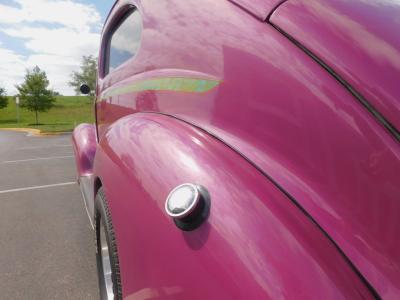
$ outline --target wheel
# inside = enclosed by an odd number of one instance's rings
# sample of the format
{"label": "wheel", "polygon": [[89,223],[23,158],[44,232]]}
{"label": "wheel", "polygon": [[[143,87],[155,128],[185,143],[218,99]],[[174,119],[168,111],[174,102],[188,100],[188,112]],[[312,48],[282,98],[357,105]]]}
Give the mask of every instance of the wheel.
{"label": "wheel", "polygon": [[101,187],[98,192],[95,199],[95,223],[96,245],[96,255],[98,275],[99,280],[100,296],[101,300],[122,299],[122,291],[118,255],[114,232],[107,200],[104,194],[103,188]]}

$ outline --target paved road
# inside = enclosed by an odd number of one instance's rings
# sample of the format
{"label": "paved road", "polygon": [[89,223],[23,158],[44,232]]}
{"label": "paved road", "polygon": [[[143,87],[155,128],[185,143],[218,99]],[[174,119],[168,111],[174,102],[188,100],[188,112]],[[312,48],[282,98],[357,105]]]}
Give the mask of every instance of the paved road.
{"label": "paved road", "polygon": [[95,260],[94,238],[79,189],[75,181],[75,168],[70,136],[44,137],[36,137],[28,136],[24,133],[0,131],[0,299],[99,299]]}

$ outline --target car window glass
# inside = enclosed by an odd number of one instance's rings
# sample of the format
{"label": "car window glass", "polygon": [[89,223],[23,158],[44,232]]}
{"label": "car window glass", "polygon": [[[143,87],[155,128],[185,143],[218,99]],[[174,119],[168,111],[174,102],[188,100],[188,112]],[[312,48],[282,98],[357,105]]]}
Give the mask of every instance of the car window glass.
{"label": "car window glass", "polygon": [[140,14],[135,10],[128,15],[112,35],[109,48],[109,61],[108,63],[109,69],[107,73],[111,72],[126,61],[133,57],[136,53],[139,48],[142,28],[142,22]]}

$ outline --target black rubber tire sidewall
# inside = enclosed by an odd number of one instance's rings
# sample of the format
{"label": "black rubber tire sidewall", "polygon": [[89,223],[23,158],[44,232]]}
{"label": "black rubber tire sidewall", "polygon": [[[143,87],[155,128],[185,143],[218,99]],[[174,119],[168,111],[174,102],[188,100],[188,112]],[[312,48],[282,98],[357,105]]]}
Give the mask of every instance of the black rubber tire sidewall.
{"label": "black rubber tire sidewall", "polygon": [[104,282],[103,269],[102,265],[102,261],[100,253],[100,222],[102,222],[104,226],[109,251],[111,267],[112,271],[112,276],[114,295],[114,299],[118,300],[122,299],[122,288],[120,276],[120,272],[118,254],[114,230],[112,223],[111,216],[107,200],[105,196],[102,186],[98,191],[95,200],[95,219],[96,253],[96,257],[98,274],[100,293],[100,299],[107,299],[107,295]]}

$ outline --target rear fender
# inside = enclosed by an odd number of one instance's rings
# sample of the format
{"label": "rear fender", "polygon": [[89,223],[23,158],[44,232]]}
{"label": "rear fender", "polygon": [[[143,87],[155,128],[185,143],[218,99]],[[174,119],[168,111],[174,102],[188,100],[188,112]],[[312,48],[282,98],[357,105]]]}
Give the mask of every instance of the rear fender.
{"label": "rear fender", "polygon": [[[371,298],[370,293],[331,241],[283,193],[245,159],[225,144],[204,132],[184,122],[168,116],[152,113],[138,113],[122,118],[110,126],[100,141],[95,158],[94,173],[101,178],[109,205],[118,248],[123,294],[126,299],[152,298],[163,299],[276,299],[283,297],[287,299],[348,299]],[[210,192],[211,206],[209,218],[197,229],[187,232],[181,231],[163,209],[170,190],[183,183],[192,183],[202,185]]]}

